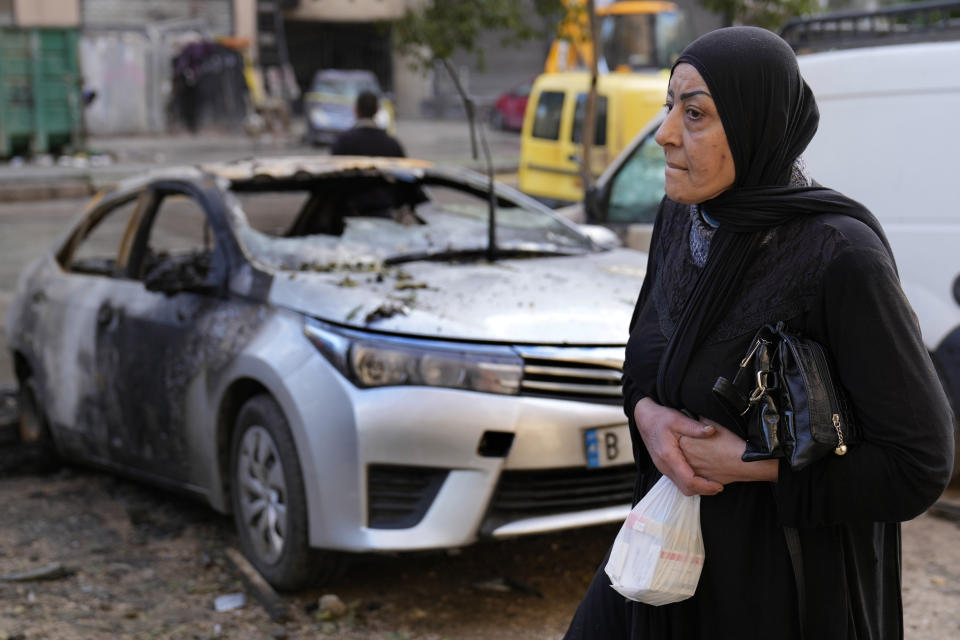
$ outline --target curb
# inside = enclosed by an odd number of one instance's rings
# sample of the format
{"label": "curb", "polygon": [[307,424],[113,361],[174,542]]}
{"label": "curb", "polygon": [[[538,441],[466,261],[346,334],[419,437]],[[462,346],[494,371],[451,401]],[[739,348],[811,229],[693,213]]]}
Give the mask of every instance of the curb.
{"label": "curb", "polygon": [[20,182],[0,183],[0,202],[17,202],[75,198],[91,196],[96,190],[89,179],[80,179],[72,178],[46,182]]}

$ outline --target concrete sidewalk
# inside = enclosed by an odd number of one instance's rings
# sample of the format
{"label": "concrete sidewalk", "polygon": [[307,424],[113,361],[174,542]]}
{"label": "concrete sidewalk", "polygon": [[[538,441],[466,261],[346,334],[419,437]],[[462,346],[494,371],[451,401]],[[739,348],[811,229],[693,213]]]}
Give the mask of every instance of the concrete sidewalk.
{"label": "concrete sidewalk", "polygon": [[[27,201],[87,196],[102,188],[111,186],[124,179],[151,169],[177,165],[205,163],[257,156],[300,155],[327,154],[326,148],[314,148],[302,142],[301,128],[296,128],[288,135],[253,138],[243,135],[213,134],[92,138],[87,141],[87,156],[48,157],[0,162],[0,202]],[[483,170],[482,162],[472,159],[468,124],[463,121],[442,120],[432,121],[398,121],[397,135],[409,156]],[[520,137],[517,133],[487,130],[487,140],[497,173],[514,173],[519,160]]]}

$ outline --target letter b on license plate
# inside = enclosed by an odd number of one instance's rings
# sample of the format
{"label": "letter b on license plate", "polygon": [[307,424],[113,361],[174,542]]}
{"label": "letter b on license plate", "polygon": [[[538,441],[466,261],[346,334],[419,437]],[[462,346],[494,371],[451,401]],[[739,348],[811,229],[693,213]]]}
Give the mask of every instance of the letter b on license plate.
{"label": "letter b on license plate", "polygon": [[627,424],[610,427],[589,429],[584,432],[587,466],[593,468],[629,463],[632,459],[632,452]]}

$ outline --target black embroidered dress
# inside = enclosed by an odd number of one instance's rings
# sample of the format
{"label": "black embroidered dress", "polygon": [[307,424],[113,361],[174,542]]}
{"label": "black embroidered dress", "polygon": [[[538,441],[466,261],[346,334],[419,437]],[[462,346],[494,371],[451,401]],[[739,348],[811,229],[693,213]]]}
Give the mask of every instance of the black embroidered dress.
{"label": "black embroidered dress", "polygon": [[[914,517],[936,499],[949,476],[952,457],[951,412],[925,348],[913,313],[901,290],[895,270],[878,236],[863,223],[845,215],[806,216],[768,230],[734,300],[690,361],[680,392],[684,407],[699,416],[711,418],[744,436],[741,427],[710,391],[718,375],[731,375],[758,327],[780,320],[827,346],[836,361],[838,377],[849,394],[865,440],[843,457],[832,456],[795,473],[782,462],[778,483],[731,483],[718,495],[701,497],[701,519],[706,558],[696,595],[684,602],[658,607],[626,601],[612,590],[601,566],[565,637],[569,638],[658,640],[675,639],[790,639],[800,638],[794,579],[782,525],[796,526],[800,532],[806,585],[807,614],[804,624],[806,640],[885,639],[902,638],[900,583],[900,521]],[[634,406],[645,395],[656,399],[657,364],[705,261],[712,230],[693,207],[667,202],[660,212],[648,274],[653,286],[638,304],[631,327],[624,378],[625,402],[638,469],[637,498],[659,478],[632,420]]]}

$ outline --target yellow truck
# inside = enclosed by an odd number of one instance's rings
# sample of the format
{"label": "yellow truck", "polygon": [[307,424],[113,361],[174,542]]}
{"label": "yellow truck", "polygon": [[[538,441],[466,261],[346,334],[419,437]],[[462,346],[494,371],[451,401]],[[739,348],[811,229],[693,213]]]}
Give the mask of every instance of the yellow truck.
{"label": "yellow truck", "polygon": [[[582,138],[590,74],[583,71],[542,74],[535,81],[526,112],[522,135],[522,148],[518,179],[521,190],[551,204],[562,204],[581,200],[583,195],[583,179],[581,171]],[[647,74],[617,73],[599,76],[592,164],[599,172],[627,145],[640,130],[661,108],[664,102],[668,77],[666,70]]]}
{"label": "yellow truck", "polygon": [[[664,104],[669,68],[690,38],[682,11],[674,3],[655,1],[613,2],[597,10],[599,38],[595,146],[590,159],[597,176]],[[521,190],[551,205],[560,205],[579,201],[583,198],[582,140],[587,98],[594,47],[584,35],[585,19],[580,2],[570,0],[570,12],[548,54],[544,73],[535,80],[525,113],[518,181]]]}

